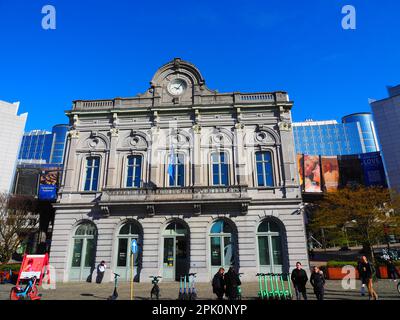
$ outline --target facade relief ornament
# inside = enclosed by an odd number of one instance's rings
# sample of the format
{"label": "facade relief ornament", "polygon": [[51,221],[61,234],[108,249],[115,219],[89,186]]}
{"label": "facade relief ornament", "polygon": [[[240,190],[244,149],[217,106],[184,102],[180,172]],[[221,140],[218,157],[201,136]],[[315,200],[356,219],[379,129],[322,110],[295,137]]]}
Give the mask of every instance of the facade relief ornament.
{"label": "facade relief ornament", "polygon": [[114,127],[110,129],[111,136],[114,137],[118,137],[119,129]]}
{"label": "facade relief ornament", "polygon": [[195,124],[195,126],[194,124],[192,128],[194,132],[194,133],[199,134],[201,133],[201,126],[199,124]]}
{"label": "facade relief ornament", "polygon": [[279,123],[279,129],[282,131],[290,131],[292,127],[292,124],[289,122],[287,122],[283,121]]}
{"label": "facade relief ornament", "polygon": [[235,124],[235,128],[240,130],[243,129],[245,128],[243,127],[245,127],[243,123],[239,122]]}
{"label": "facade relief ornament", "polygon": [[75,139],[79,138],[79,131],[74,129],[72,131],[71,129],[68,133],[70,138],[74,138]]}

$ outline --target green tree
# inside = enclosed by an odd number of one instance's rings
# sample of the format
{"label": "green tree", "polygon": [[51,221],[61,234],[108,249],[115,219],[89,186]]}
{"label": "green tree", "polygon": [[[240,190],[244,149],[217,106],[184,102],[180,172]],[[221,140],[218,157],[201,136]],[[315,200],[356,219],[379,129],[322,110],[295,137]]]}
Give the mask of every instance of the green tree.
{"label": "green tree", "polygon": [[322,200],[318,202],[309,226],[314,231],[324,228],[328,228],[341,231],[345,228],[349,228],[351,237],[363,245],[364,252],[374,263],[373,246],[380,240],[384,239],[388,230],[392,234],[399,234],[400,221],[399,208],[400,201],[398,195],[385,188],[377,187],[357,187],[355,188],[344,188],[332,193],[327,193]]}

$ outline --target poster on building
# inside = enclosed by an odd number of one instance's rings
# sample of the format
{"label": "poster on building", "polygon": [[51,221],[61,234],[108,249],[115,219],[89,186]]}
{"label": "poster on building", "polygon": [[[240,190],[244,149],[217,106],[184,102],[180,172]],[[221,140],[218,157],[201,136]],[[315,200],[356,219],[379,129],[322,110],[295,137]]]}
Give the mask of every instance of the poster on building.
{"label": "poster on building", "polygon": [[321,162],[323,178],[324,186],[326,191],[329,192],[333,192],[337,191],[339,184],[339,168],[338,161],[336,156],[324,156],[322,157],[321,158]]}
{"label": "poster on building", "polygon": [[305,192],[322,192],[321,187],[321,175],[320,160],[319,156],[305,155],[304,156],[304,178]]}
{"label": "poster on building", "polygon": [[361,154],[360,157],[362,167],[364,176],[364,184],[367,186],[379,186],[386,187],[386,180],[385,173],[381,156],[379,152],[372,152],[370,153]]}
{"label": "poster on building", "polygon": [[363,174],[360,160],[358,155],[343,155],[338,157],[340,177],[340,187],[350,187],[359,185],[363,185]]}
{"label": "poster on building", "polygon": [[57,197],[57,188],[58,184],[59,172],[58,170],[47,170],[42,173],[40,179],[39,191],[39,195],[38,195],[40,200],[55,200]]}
{"label": "poster on building", "polygon": [[302,154],[297,154],[297,164],[299,180],[299,183],[301,187],[302,192],[304,188],[304,158]]}

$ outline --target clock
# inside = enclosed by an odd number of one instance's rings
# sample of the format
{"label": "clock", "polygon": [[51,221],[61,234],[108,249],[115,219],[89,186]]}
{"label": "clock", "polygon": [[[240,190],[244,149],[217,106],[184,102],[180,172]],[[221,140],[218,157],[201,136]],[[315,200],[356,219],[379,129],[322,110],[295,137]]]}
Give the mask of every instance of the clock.
{"label": "clock", "polygon": [[180,95],[186,90],[187,86],[186,82],[182,79],[177,78],[173,80],[168,84],[167,88],[170,94],[177,96]]}

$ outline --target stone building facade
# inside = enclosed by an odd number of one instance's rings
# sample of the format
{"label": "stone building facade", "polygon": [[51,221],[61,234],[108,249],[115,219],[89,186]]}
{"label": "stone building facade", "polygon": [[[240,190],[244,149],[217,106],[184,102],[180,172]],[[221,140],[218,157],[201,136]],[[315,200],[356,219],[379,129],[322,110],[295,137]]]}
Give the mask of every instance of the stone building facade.
{"label": "stone building facade", "polygon": [[[134,265],[134,273],[136,281],[149,281],[150,275],[162,275],[164,281],[175,280],[186,273],[197,273],[197,281],[209,281],[220,266],[232,266],[244,274],[243,281],[255,280],[257,272],[287,272],[299,261],[308,266],[304,219],[301,210],[301,196],[297,174],[291,121],[291,109],[293,105],[286,92],[260,93],[219,93],[206,87],[204,78],[193,64],[177,58],[157,70],[147,91],[132,98],[117,98],[109,100],[74,101],[72,109],[66,112],[71,124],[67,143],[63,179],[57,203],[51,250],[50,263],[55,267],[58,281],[85,280],[96,275],[95,266],[103,259],[108,266],[105,280],[111,280],[113,270],[129,280],[130,265]],[[131,255],[130,250],[133,238],[138,242],[138,253]]]}

